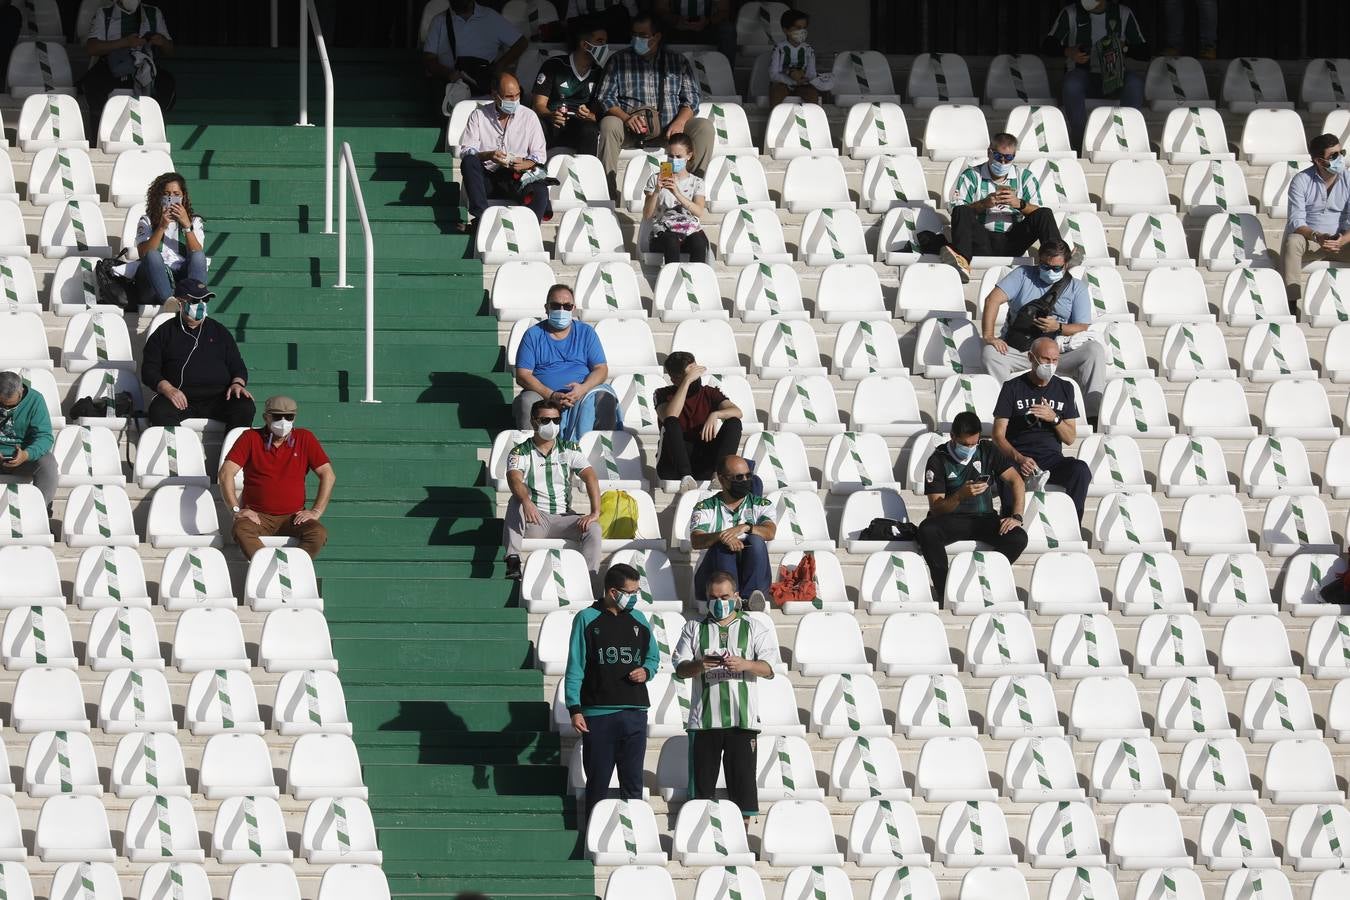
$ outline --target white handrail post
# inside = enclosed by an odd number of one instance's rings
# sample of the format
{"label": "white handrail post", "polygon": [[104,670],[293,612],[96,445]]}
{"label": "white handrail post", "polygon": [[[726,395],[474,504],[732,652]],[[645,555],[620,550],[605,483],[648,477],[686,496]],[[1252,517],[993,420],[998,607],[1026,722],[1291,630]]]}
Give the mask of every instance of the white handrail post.
{"label": "white handrail post", "polygon": [[278,46],[278,12],[279,0],[271,0],[270,5],[270,47],[275,50]]}
{"label": "white handrail post", "polygon": [[300,109],[298,125],[309,126],[308,115],[308,27],[309,23],[308,0],[300,0],[299,4],[299,97]]}
{"label": "white handrail post", "polygon": [[312,30],[323,73],[325,86],[325,234],[333,234],[333,177],[334,155],[334,83],[331,66],[326,49],[326,43],[316,11],[312,0],[302,0],[312,24]]}
{"label": "white handrail post", "polygon": [[338,279],[334,287],[346,289],[353,287],[347,281],[347,208],[348,174],[346,163],[346,149],[348,145],[344,142],[344,158],[339,160],[338,227]]}
{"label": "white handrail post", "polygon": [[348,175],[355,198],[364,238],[366,311],[365,320],[365,376],[366,388],[363,403],[378,403],[374,394],[375,370],[375,343],[374,338],[375,316],[375,259],[373,235],[349,142],[343,142],[341,150],[341,164],[343,168],[341,180],[342,189],[340,197],[342,213],[340,217],[339,256],[343,286],[345,286],[345,239],[346,229],[345,200]]}

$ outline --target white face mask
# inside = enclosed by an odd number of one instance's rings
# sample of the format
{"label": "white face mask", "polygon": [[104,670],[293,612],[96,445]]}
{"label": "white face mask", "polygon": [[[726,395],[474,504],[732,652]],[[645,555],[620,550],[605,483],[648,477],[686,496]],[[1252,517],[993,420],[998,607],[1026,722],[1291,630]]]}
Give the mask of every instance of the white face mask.
{"label": "white face mask", "polygon": [[805,42],[808,34],[807,29],[800,29],[787,32],[786,37],[795,44],[801,44]]}
{"label": "white face mask", "polygon": [[554,440],[558,435],[560,428],[558,421],[549,421],[538,424],[534,429],[536,436],[543,440]]}
{"label": "white face mask", "polygon": [[140,0],[118,0],[118,5],[128,13],[136,13],[140,5]]}
{"label": "white face mask", "polygon": [[1100,4],[1100,0],[1081,0],[1081,4],[1084,10],[1090,13],[1094,12]]}
{"label": "white face mask", "polygon": [[293,428],[293,421],[284,419],[274,419],[269,421],[269,429],[276,438],[283,440],[289,436]]}
{"label": "white face mask", "polygon": [[1048,382],[1055,374],[1057,370],[1057,363],[1038,363],[1035,368],[1036,376],[1039,380]]}

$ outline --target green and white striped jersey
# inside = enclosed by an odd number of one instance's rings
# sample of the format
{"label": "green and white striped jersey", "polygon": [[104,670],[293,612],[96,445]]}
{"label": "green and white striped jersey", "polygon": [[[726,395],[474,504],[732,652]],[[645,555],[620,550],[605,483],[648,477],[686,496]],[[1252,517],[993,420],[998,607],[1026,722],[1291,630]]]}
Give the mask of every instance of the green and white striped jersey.
{"label": "green and white striped jersey", "polygon": [[[1002,182],[995,181],[987,162],[978,166],[967,168],[959,175],[954,185],[951,198],[951,206],[966,205],[982,200],[1002,187],[1009,187],[1024,201],[1038,206],[1042,204],[1039,181],[1027,170],[1014,164]],[[1022,213],[1008,206],[997,205],[984,213],[984,226],[986,230],[999,233],[1004,232],[1023,218]]]}
{"label": "green and white striped jersey", "polygon": [[[1100,43],[1108,37],[1116,38],[1126,47],[1137,47],[1146,43],[1138,22],[1129,6],[1109,3],[1103,12],[1090,14],[1081,9],[1078,4],[1067,5],[1062,9],[1050,28],[1049,35],[1062,46],[1074,46],[1088,48],[1089,58],[1089,72],[1101,73]],[[1070,71],[1077,66],[1073,61],[1065,61]]]}
{"label": "green and white striped jersey", "polygon": [[577,443],[558,439],[548,454],[541,453],[531,437],[515,446],[508,456],[507,471],[517,471],[523,474],[531,499],[542,512],[553,515],[571,512],[570,492],[572,476],[590,468],[590,464]]}
{"label": "green and white striped jersey", "polygon": [[773,507],[772,503],[764,497],[752,494],[745,497],[741,503],[733,509],[723,502],[721,491],[701,501],[694,506],[691,519],[691,532],[704,533],[716,533],[734,525],[747,524],[755,526],[772,522],[771,514]]}
{"label": "green and white striped jersey", "polygon": [[[754,674],[734,673],[719,668],[703,672],[692,679],[692,693],[687,730],[737,728],[758,731],[759,725]],[[773,663],[776,653],[775,644],[767,629],[743,612],[738,613],[725,627],[710,618],[686,622],[673,654],[672,665],[677,666],[710,653],[719,654],[726,651],[745,659]]]}

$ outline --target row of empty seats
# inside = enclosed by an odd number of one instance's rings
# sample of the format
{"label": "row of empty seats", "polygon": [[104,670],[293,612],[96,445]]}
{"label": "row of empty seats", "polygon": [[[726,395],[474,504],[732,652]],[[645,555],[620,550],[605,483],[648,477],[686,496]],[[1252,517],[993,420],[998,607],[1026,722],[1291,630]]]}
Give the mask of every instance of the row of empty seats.
{"label": "row of empty seats", "polygon": [[[158,900],[170,896],[187,900],[212,900],[214,894],[205,868],[201,863],[153,862],[137,880],[128,875],[128,884],[139,884],[138,894],[127,893],[117,869],[112,863],[101,861],[75,861],[61,864],[52,875],[47,893],[36,892],[28,870],[18,861],[0,861],[0,874],[10,900],[30,900],[39,895],[54,898],[72,898],[78,896],[87,900],[119,900],[134,895],[140,900]],[[260,897],[276,900],[301,900],[301,886],[294,871],[286,864],[251,862],[239,866],[231,873],[225,900],[255,900]],[[344,862],[328,866],[318,886],[317,900],[389,900],[389,887],[379,865]],[[331,824],[316,823],[316,829],[331,831]]]}

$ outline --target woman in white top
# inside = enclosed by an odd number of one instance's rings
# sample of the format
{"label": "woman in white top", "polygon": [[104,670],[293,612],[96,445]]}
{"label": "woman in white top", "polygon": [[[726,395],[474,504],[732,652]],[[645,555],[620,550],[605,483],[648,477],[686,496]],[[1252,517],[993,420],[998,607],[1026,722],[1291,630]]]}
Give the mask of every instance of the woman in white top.
{"label": "woman in white top", "polygon": [[645,191],[644,219],[651,221],[650,252],[663,254],[665,264],[680,262],[681,254],[687,254],[692,262],[705,262],[709,248],[708,240],[702,229],[701,218],[706,210],[706,199],[703,179],[690,173],[687,168],[693,154],[693,143],[689,137],[682,133],[671,136],[667,141],[667,162],[649,178]]}
{"label": "woman in white top", "polygon": [[193,210],[185,178],[175,171],[158,176],[147,189],[146,212],[138,221],[135,240],[140,262],[135,271],[134,279],[139,291],[139,302],[143,305],[162,305],[174,297],[176,284],[189,278],[206,283],[207,271],[202,220]]}

